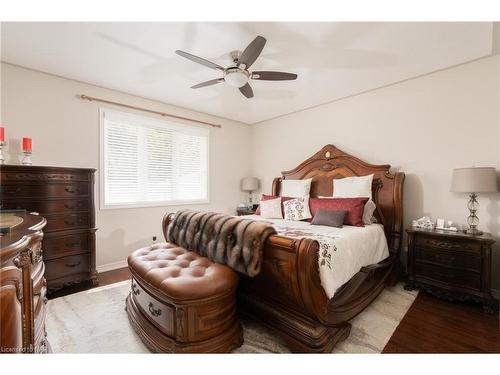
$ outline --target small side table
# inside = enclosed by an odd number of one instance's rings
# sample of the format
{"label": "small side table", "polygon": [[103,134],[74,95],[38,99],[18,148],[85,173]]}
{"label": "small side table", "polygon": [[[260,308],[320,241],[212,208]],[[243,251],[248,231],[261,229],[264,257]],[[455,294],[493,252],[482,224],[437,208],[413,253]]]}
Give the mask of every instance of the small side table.
{"label": "small side table", "polygon": [[498,309],[498,301],[491,295],[491,256],[492,246],[495,241],[488,232],[481,235],[472,235],[461,232],[454,232],[411,228],[406,230],[408,237],[408,282],[405,289],[417,288],[422,289],[437,297],[449,300],[471,301],[481,303],[485,312],[494,314]]}
{"label": "small side table", "polygon": [[250,215],[254,215],[256,211],[256,209],[245,207],[237,207],[236,211],[238,216]]}

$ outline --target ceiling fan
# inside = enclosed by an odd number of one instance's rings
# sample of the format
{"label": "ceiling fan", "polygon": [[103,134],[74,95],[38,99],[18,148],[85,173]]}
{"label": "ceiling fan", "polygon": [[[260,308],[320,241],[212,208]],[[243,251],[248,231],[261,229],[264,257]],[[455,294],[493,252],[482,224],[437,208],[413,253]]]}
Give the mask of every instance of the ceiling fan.
{"label": "ceiling fan", "polygon": [[176,50],[175,53],[190,60],[208,67],[222,72],[224,76],[194,85],[191,88],[195,89],[213,85],[224,82],[233,87],[238,88],[243,95],[247,98],[251,98],[254,96],[253,91],[249,83],[250,80],[266,80],[270,81],[293,80],[297,79],[298,74],[274,71],[249,71],[250,66],[255,62],[261,53],[266,43],[266,39],[261,36],[257,36],[245,49],[243,52],[237,50],[229,53],[233,63],[225,68],[217,64],[202,58],[180,50]]}

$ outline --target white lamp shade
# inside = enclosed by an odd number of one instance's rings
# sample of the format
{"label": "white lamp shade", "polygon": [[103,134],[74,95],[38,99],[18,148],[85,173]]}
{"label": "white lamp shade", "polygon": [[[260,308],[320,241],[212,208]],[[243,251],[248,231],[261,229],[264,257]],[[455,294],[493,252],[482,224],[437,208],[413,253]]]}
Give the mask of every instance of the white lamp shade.
{"label": "white lamp shade", "polygon": [[244,177],[246,178],[242,178],[241,181],[240,186],[242,191],[254,191],[258,189],[259,185],[259,181],[257,178],[253,177]]}
{"label": "white lamp shade", "polygon": [[495,167],[472,167],[470,168],[458,168],[453,170],[451,189],[452,192],[465,193],[484,193],[497,192],[497,180]]}

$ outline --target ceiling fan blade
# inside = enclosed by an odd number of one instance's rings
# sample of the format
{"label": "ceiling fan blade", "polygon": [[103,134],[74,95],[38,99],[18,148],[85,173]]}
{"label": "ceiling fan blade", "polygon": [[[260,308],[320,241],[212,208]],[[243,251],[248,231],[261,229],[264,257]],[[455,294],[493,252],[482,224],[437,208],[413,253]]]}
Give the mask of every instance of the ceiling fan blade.
{"label": "ceiling fan blade", "polygon": [[193,89],[214,85],[219,83],[224,82],[224,78],[216,78],[218,79],[214,79],[197,84],[191,87]]}
{"label": "ceiling fan blade", "polygon": [[251,78],[255,80],[267,80],[271,81],[290,80],[294,80],[297,78],[297,74],[291,73],[282,72],[274,71],[254,71],[252,74]]}
{"label": "ceiling fan blade", "polygon": [[251,87],[247,82],[245,85],[239,88],[240,92],[247,98],[251,98],[254,96],[253,91]]}
{"label": "ceiling fan blade", "polygon": [[180,50],[176,50],[175,53],[179,55],[192,61],[208,67],[214,69],[223,71],[225,69],[219,65],[205,59]]}
{"label": "ceiling fan blade", "polygon": [[238,64],[245,64],[246,70],[254,63],[261,53],[266,43],[266,39],[261,36],[257,36],[246,48],[242,53],[238,60]]}

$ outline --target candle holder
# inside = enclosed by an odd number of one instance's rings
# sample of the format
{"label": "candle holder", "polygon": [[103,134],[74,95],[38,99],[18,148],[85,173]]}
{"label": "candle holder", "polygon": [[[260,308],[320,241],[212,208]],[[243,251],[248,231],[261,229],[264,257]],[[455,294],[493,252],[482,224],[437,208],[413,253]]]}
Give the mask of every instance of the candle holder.
{"label": "candle holder", "polygon": [[31,161],[30,157],[32,153],[31,151],[23,151],[24,155],[24,157],[22,161],[22,165],[32,165],[32,161]]}
{"label": "candle holder", "polygon": [[0,141],[0,165],[6,164],[5,163],[5,159],[3,155],[3,148],[6,144],[7,146],[7,142],[3,141]]}

